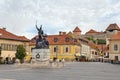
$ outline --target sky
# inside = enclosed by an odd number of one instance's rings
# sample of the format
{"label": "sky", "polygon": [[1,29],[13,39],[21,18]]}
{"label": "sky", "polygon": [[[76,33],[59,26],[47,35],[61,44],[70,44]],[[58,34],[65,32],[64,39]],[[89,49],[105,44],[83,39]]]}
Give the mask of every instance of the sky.
{"label": "sky", "polygon": [[119,27],[120,25],[120,0],[0,0],[0,28],[6,27],[4,28],[8,29],[6,30],[20,36],[25,36],[29,39],[33,38],[34,36],[38,34],[38,32],[35,26],[37,21],[38,28],[41,24],[44,32],[45,33],[49,35],[56,34],[60,33],[59,32],[59,31],[70,32],[68,31],[73,31],[76,26],[78,26],[82,32],[82,34],[84,34],[91,29],[93,29],[97,31],[105,31],[105,29],[110,25],[108,24],[117,23]]}

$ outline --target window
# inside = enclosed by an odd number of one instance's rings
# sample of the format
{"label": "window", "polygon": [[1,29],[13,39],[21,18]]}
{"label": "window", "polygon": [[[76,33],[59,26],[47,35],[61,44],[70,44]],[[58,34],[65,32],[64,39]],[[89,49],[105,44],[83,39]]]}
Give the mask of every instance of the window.
{"label": "window", "polygon": [[114,46],[114,50],[117,51],[118,49],[118,45],[116,43]]}
{"label": "window", "polygon": [[69,38],[67,36],[66,38],[66,42],[69,42]]}
{"label": "window", "polygon": [[119,60],[118,57],[119,56],[115,56],[115,60],[118,61]]}
{"label": "window", "polygon": [[97,55],[97,52],[95,52],[95,55]]}
{"label": "window", "polygon": [[54,52],[57,52],[57,47],[54,47]]}
{"label": "window", "polygon": [[54,42],[57,42],[58,40],[58,38],[54,38]]}
{"label": "window", "polygon": [[66,52],[68,52],[68,47],[66,47]]}

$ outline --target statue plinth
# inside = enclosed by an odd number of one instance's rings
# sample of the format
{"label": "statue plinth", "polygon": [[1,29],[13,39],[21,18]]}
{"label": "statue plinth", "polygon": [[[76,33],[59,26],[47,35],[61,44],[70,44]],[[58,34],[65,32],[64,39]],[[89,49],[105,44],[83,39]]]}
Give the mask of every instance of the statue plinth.
{"label": "statue plinth", "polygon": [[36,60],[37,61],[45,61],[50,59],[50,49],[33,49],[32,52],[32,58]]}

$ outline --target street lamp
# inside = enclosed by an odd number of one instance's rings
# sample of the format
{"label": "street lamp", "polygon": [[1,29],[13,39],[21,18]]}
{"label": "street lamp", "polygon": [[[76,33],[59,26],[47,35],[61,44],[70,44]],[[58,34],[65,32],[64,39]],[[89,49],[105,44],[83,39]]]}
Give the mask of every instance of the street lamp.
{"label": "street lamp", "polygon": [[56,46],[56,58],[58,58],[58,52],[57,54],[58,50],[58,46]]}

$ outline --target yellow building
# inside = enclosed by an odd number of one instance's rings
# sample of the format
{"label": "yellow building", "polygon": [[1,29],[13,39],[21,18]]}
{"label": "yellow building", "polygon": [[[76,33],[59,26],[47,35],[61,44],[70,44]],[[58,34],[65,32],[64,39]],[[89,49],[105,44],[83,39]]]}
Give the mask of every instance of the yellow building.
{"label": "yellow building", "polygon": [[[50,54],[50,58],[53,58],[51,59],[56,58],[62,59],[63,58],[67,60],[74,60],[75,59],[75,55],[79,53],[80,55],[80,42],[78,42],[78,40],[69,33],[67,35],[66,32],[59,32],[59,34],[57,35],[48,35],[48,37],[47,37],[49,42]],[[36,36],[31,40],[30,45],[31,49],[35,47],[35,42],[37,38],[37,36]]]}
{"label": "yellow building", "polygon": [[50,48],[51,58],[56,58],[54,57],[61,59],[62,59],[62,58],[71,60],[75,59],[75,55],[76,53],[80,53],[80,45],[77,45],[77,40],[75,38],[71,38],[69,35],[64,32],[60,32],[59,35],[52,35],[48,37],[49,42],[50,44]]}
{"label": "yellow building", "polygon": [[2,50],[1,51],[1,58],[2,56],[5,60],[6,57],[10,57],[11,59],[15,57],[16,49],[18,45],[24,45],[24,46],[26,49],[27,54],[29,54],[29,50],[30,52],[29,47],[29,39],[25,38],[27,37],[22,36],[18,36],[14,34],[12,34],[12,33],[7,31],[6,28],[0,28],[0,46]]}
{"label": "yellow building", "polygon": [[[71,38],[69,35],[64,32],[61,32],[57,35],[49,35],[48,37],[50,52],[50,58],[53,58],[51,59],[56,58],[62,59],[62,58],[66,59],[71,60],[75,59],[75,54],[80,52],[79,49],[80,51],[80,46],[78,45],[76,45],[76,40]],[[31,49],[35,47],[35,42],[33,41],[34,37],[31,42],[30,44],[31,48]]]}

